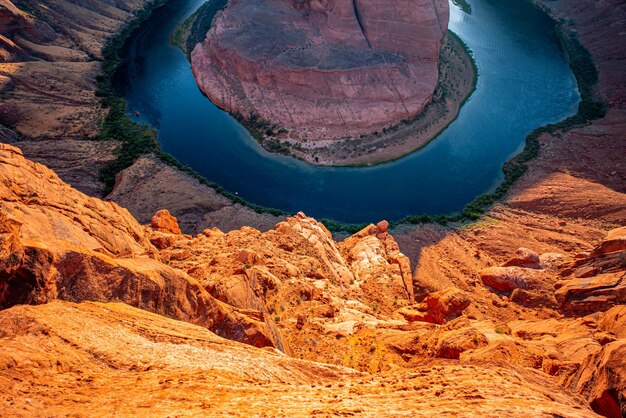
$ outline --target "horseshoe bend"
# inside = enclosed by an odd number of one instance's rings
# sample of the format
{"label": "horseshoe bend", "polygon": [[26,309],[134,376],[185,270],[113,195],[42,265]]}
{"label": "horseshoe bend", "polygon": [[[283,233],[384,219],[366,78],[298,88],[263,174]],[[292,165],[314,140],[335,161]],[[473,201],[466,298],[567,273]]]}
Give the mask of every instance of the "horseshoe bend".
{"label": "horseshoe bend", "polygon": [[[175,31],[203,0],[169,0],[152,4],[144,0],[0,0],[0,417],[312,417],[626,417],[626,139],[626,0],[456,0],[450,3],[450,26],[473,48],[483,81],[456,120],[428,149],[411,155],[425,158],[376,184],[386,168],[404,161],[372,167],[317,167],[282,156],[268,156],[253,140],[246,143],[270,163],[257,167],[227,158],[227,148],[201,148],[204,141],[237,146],[226,123],[245,135],[244,129],[199,92],[185,55],[171,43]],[[388,6],[421,2],[381,1],[375,14],[395,37],[375,38],[378,26],[361,2],[279,2],[247,0],[273,16],[269,20],[249,17],[251,25],[298,17],[290,26],[308,29],[324,48],[370,51],[379,41],[376,51],[393,65],[410,65],[410,53],[398,52],[406,34],[417,31],[410,9],[392,12]],[[466,179],[482,174],[507,138],[497,168],[504,178],[492,193],[482,195],[459,212],[439,216],[411,215],[397,221],[384,211],[402,205],[397,195],[411,195],[440,204],[445,200],[432,190],[411,187],[407,180],[423,177],[446,195],[452,194],[438,176],[467,189]],[[256,206],[221,189],[165,153],[168,136],[178,143],[189,139],[201,165],[240,175],[262,194],[282,195],[297,208],[289,213]],[[326,194],[338,178],[327,174],[349,172],[356,177],[331,199],[319,201],[326,211],[360,195],[354,189],[365,185],[365,195],[381,201],[373,208],[362,200],[344,210],[349,214],[361,211],[368,223],[347,225],[310,216],[315,206],[279,181],[289,176],[307,194]],[[133,95],[115,91],[111,81],[129,61],[139,75],[130,81],[157,89],[136,89],[164,123],[147,126],[150,107],[134,107]],[[435,102],[454,48],[448,35],[432,43],[439,49],[439,79],[427,108],[453,106],[449,100]],[[290,171],[272,171],[275,160],[306,168],[317,182],[302,182]],[[206,48],[206,26],[188,43]],[[214,29],[231,9],[227,8],[216,19],[205,9]],[[187,131],[194,118],[216,120]],[[436,158],[441,147],[461,158]],[[282,45],[291,38],[284,35],[263,46]],[[469,172],[459,170],[463,160],[479,169]],[[493,138],[471,127],[477,124],[494,133]],[[365,47],[350,37],[356,33],[366,38]],[[485,159],[471,150],[484,145]],[[569,97],[566,106],[542,119]],[[415,214],[419,207],[413,202],[407,206]],[[498,131],[498,120],[510,130]]]}
{"label": "horseshoe bend", "polygon": [[[290,145],[296,144],[296,155],[310,161],[310,156],[298,146],[303,141],[323,141],[365,137],[412,119],[430,102],[438,82],[440,53],[446,37],[449,15],[448,2],[443,0],[404,0],[391,2],[374,0],[276,0],[249,1],[231,0],[216,17],[204,40],[196,45],[190,55],[194,75],[200,88],[215,104],[247,121],[265,121],[262,137]],[[360,160],[330,158],[321,162],[355,163]],[[404,153],[421,146],[414,141]]]}

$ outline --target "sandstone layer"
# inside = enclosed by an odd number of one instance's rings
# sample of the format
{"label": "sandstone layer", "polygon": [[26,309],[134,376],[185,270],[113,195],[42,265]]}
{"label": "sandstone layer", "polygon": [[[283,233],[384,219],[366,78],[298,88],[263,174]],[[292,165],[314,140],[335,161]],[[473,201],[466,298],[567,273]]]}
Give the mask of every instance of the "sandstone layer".
{"label": "sandstone layer", "polygon": [[[3,302],[0,320],[0,408],[2,416],[79,415],[233,415],[404,415],[595,416],[619,417],[626,414],[624,270],[624,226],[626,222],[626,175],[622,155],[626,155],[623,62],[625,58],[624,2],[546,1],[556,17],[569,17],[600,68],[599,92],[609,105],[607,117],[566,132],[540,137],[540,153],[510,195],[470,225],[402,227],[390,234],[385,223],[373,225],[341,243],[335,242],[318,222],[302,215],[285,220],[268,232],[245,228],[228,233],[209,229],[196,236],[177,234],[172,219],[160,214],[154,229],[140,225],[121,207],[82,195],[63,183],[50,170],[26,160],[13,146],[0,151],[0,292]],[[191,203],[197,210],[188,218],[188,207],[175,196],[180,189],[192,196],[205,187],[164,164],[147,158],[128,169],[121,193],[147,225],[158,208],[185,215],[185,231],[198,219],[215,226],[214,214],[238,210],[227,205],[216,211],[199,200]],[[268,347],[263,350],[218,338],[211,329],[228,338]],[[43,158],[61,169],[64,165],[52,151]],[[305,361],[282,356],[273,349],[279,340],[286,352]],[[83,169],[78,160],[63,175]],[[412,264],[410,286],[406,272],[407,263]],[[106,158],[106,153],[95,149],[92,155]],[[38,306],[15,306],[27,302]]]}
{"label": "sandstone layer", "polygon": [[371,0],[284,1],[280,0],[266,0],[254,2],[231,0],[221,14],[217,16],[204,41],[196,46],[191,54],[192,68],[200,88],[214,103],[232,113],[239,113],[245,118],[259,118],[288,131],[292,138],[329,139],[357,136],[411,118],[419,112],[431,98],[438,79],[438,56],[447,28],[449,10],[447,1],[413,0],[386,2]]}
{"label": "sandstone layer", "polygon": [[[427,414],[448,411],[463,398],[474,415],[476,410],[513,416],[520,410],[532,415],[592,416],[591,409],[610,418],[626,409],[623,351],[626,319],[626,229],[618,227],[596,240],[595,247],[578,254],[533,251],[534,241],[499,262],[481,256],[482,271],[477,264],[427,286],[421,264],[413,276],[410,262],[389,232],[386,220],[370,226],[338,243],[323,225],[301,213],[278,223],[267,233],[248,227],[226,233],[214,228],[194,236],[182,234],[176,219],[165,209],[154,214],[150,227],[139,225],[126,209],[75,191],[44,166],[26,160],[15,146],[1,145],[0,150],[0,310],[0,356],[6,366],[0,381],[9,401],[2,406],[10,414],[33,415],[44,408],[62,412],[85,410],[87,403],[75,407],[55,400],[64,390],[82,393],[99,412],[111,411],[111,396],[121,400],[136,393],[137,401],[118,410],[125,414],[140,414],[141,404],[149,409],[144,414],[166,413],[180,404],[158,401],[170,397],[170,378],[185,401],[195,400],[203,379],[223,386],[201,405],[226,414],[243,407],[242,414],[254,413],[261,404],[285,415],[327,411],[377,415],[383,406],[406,401],[406,411],[416,412],[416,405],[428,402]],[[303,396],[319,385],[311,404],[263,401],[285,389],[286,384],[304,389]],[[139,395],[141,389],[105,390],[111,378],[136,383],[140,373],[151,396]],[[301,362],[222,340],[210,333],[307,361]],[[61,392],[50,393],[45,388],[52,384]],[[29,387],[17,383],[29,375]],[[141,313],[128,305],[160,315]],[[467,261],[459,255],[457,266]]]}
{"label": "sandstone layer", "polygon": [[351,369],[298,360],[224,340],[200,327],[176,321],[120,304],[54,302],[43,306],[21,306],[0,312],[0,362],[3,366],[0,376],[0,411],[5,416],[65,416],[69,414],[104,416],[273,416],[297,417],[313,416],[434,416],[482,416],[494,414],[504,417],[516,417],[522,411],[531,416],[543,417],[560,416],[579,418],[597,416],[572,394],[537,374],[526,370],[515,370],[495,365],[477,367],[444,362],[425,365],[412,370],[379,375],[360,373]]}

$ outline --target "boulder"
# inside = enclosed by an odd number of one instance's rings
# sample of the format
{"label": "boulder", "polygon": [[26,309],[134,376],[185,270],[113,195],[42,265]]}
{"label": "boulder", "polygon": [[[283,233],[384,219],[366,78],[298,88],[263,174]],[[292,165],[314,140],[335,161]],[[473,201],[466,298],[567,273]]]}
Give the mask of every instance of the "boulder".
{"label": "boulder", "polygon": [[377,225],[377,230],[379,234],[383,234],[387,232],[389,227],[389,222],[385,220],[381,220]]}
{"label": "boulder", "polygon": [[465,292],[455,288],[449,288],[429,294],[421,304],[405,307],[395,312],[407,320],[411,322],[419,321],[437,324],[443,324],[461,315],[462,311],[470,305],[470,301]]}
{"label": "boulder", "polygon": [[180,229],[176,218],[166,209],[163,209],[156,212],[152,218],[151,223],[152,227],[159,231],[167,233],[176,234],[182,234]]}
{"label": "boulder", "polygon": [[488,267],[480,271],[480,277],[484,284],[499,292],[511,292],[515,289],[536,290],[551,288],[551,278],[544,273],[536,270],[517,267]]}
{"label": "boulder", "polygon": [[540,263],[540,259],[539,255],[535,252],[529,249],[521,247],[515,252],[515,257],[503,264],[503,267],[516,266],[531,268],[538,268]]}

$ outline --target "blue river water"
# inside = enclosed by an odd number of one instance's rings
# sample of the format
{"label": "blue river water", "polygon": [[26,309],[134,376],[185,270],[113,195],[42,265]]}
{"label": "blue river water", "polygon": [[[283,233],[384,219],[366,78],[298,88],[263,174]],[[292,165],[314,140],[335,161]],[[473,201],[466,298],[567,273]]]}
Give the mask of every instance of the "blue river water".
{"label": "blue river water", "polygon": [[329,218],[344,222],[373,222],[385,218],[391,220],[410,214],[441,214],[459,211],[476,197],[496,187],[503,180],[502,164],[522,148],[526,135],[536,127],[560,120],[575,113],[580,99],[575,80],[555,33],[554,23],[527,0],[469,0],[473,12],[467,15],[451,3],[450,28],[466,42],[473,52],[478,68],[479,76],[476,90],[462,108],[458,118],[432,142],[421,150],[393,162],[369,167],[318,167],[287,157],[268,153],[227,113],[214,106],[198,89],[184,54],[169,41],[175,27],[199,7],[205,0],[172,0],[152,14],[128,45],[128,62],[122,75],[124,91],[131,115],[137,110],[142,115],[135,119],[156,127],[162,149],[210,180],[253,203],[294,212],[301,211],[318,218]]}

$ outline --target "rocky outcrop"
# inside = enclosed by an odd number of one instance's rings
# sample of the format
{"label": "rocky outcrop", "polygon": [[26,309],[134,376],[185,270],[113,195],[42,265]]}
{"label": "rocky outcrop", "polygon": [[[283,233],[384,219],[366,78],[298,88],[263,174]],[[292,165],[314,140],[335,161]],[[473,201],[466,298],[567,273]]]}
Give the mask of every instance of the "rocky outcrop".
{"label": "rocky outcrop", "polygon": [[[339,334],[347,336],[364,326],[374,328],[389,322],[383,315],[411,302],[412,287],[410,262],[399,250],[392,236],[387,233],[384,222],[377,226],[371,225],[340,243],[334,241],[330,232],[321,223],[301,213],[280,222],[270,231],[263,232],[247,227],[226,233],[216,229],[208,229],[194,237],[178,236],[164,247],[160,254],[169,265],[185,271],[197,280],[216,299],[243,310],[270,317],[288,330],[285,346],[293,347],[293,354],[300,357],[343,364],[341,353],[351,349],[346,339],[338,342],[335,337]],[[164,239],[172,235],[157,233]],[[327,345],[330,341],[334,346],[334,350]]]}
{"label": "rocky outcrop", "polygon": [[157,250],[150,242],[150,231],[138,224],[128,211],[115,204],[86,196],[61,181],[50,169],[24,159],[18,148],[0,144],[0,253],[0,308],[7,308],[19,304],[42,304],[58,299],[76,302],[87,301],[119,301],[177,319],[199,324],[223,336],[259,346],[280,346],[280,334],[272,326],[272,319],[252,315],[217,301],[196,281],[183,272],[161,263]]}
{"label": "rocky outcrop", "polygon": [[573,278],[565,281],[555,294],[556,299],[564,310],[575,312],[593,312],[606,310],[617,304],[622,304],[626,303],[626,273],[623,271],[618,273],[601,274],[586,278]]}
{"label": "rocky outcrop", "polygon": [[490,365],[476,366],[454,364],[448,361],[418,366],[409,371],[395,371],[379,375],[358,372],[346,368],[299,360],[225,340],[200,327],[160,316],[117,303],[87,303],[75,304],[57,301],[47,305],[14,307],[0,312],[0,364],[4,365],[0,378],[0,409],[5,416],[62,415],[88,413],[97,416],[169,416],[184,413],[193,416],[265,416],[357,415],[385,416],[416,410],[436,415],[483,416],[492,414],[496,405],[500,416],[518,416],[521,410],[533,416],[565,416],[575,418],[596,416],[590,409],[568,391],[556,385],[548,379],[526,370]]}
{"label": "rocky outcrop", "polygon": [[230,112],[242,114],[245,118],[257,118],[287,129],[291,138],[329,139],[357,136],[410,118],[418,113],[431,98],[438,78],[438,56],[447,28],[449,4],[445,1],[405,0],[390,2],[367,0],[286,1],[282,0],[245,1],[230,0],[226,8],[215,20],[204,41],[196,46],[191,54],[192,68],[200,89],[215,103]]}
{"label": "rocky outcrop", "polygon": [[620,418],[626,416],[626,340],[622,339],[606,345],[597,353],[589,357],[584,361],[579,370],[567,383],[571,389],[583,394],[587,399],[594,411],[606,417],[613,418]]}
{"label": "rocky outcrop", "polygon": [[504,263],[502,267],[489,267],[480,270],[480,277],[483,283],[494,291],[507,294],[513,302],[524,306],[558,308],[569,314],[578,315],[604,311],[614,306],[626,303],[626,263],[625,228],[621,227],[608,232],[605,238],[591,251],[577,254],[574,259],[566,262],[561,254],[545,253],[540,256],[530,250],[523,248],[518,249],[514,258]]}
{"label": "rocky outcrop", "polygon": [[170,213],[167,209],[163,209],[156,212],[151,219],[151,223],[152,227],[158,231],[173,234],[180,234],[181,232],[177,219],[173,216]]}
{"label": "rocky outcrop", "polygon": [[[348,381],[385,403],[390,393],[410,392],[420,399],[431,396],[448,399],[458,408],[457,388],[479,387],[482,399],[497,396],[499,408],[506,408],[508,396],[527,413],[554,413],[572,410],[588,416],[592,413],[566,389],[558,387],[541,373],[553,375],[569,388],[582,394],[596,411],[605,414],[623,407],[622,347],[624,331],[623,306],[580,318],[563,318],[547,307],[520,309],[475,281],[468,281],[463,290],[453,286],[429,294],[416,305],[410,263],[388,231],[387,221],[369,226],[338,244],[324,225],[299,212],[265,233],[248,227],[226,233],[214,228],[194,236],[180,234],[176,220],[166,209],[158,212],[150,226],[142,226],[122,207],[83,195],[61,181],[51,170],[25,159],[16,147],[0,145],[0,309],[0,361],[10,375],[0,374],[0,390],[13,394],[15,382],[28,381],[30,386],[17,388],[20,394],[32,394],[35,412],[49,406],[48,395],[38,392],[40,387],[56,387],[60,377],[73,388],[91,391],[95,408],[106,415],[110,406],[92,385],[85,386],[85,375],[109,387],[108,379],[125,382],[123,397],[143,390],[153,393],[150,375],[159,374],[154,384],[168,386],[168,379],[197,374],[221,380],[220,388],[237,383],[249,394],[248,381],[303,387],[332,385],[332,400],[340,389],[346,398],[363,394],[350,391]],[[520,277],[520,271],[532,278],[502,281],[514,285],[511,301],[518,290],[550,289],[557,265],[570,266],[559,257],[543,254],[525,267],[497,267]],[[614,256],[616,245],[601,241],[596,250],[572,260],[575,268],[592,263],[598,274],[613,274],[623,269]],[[273,347],[293,357],[349,366],[374,375],[290,359],[273,351],[263,353],[222,339],[209,332],[257,347]],[[299,402],[294,412],[322,410],[332,403],[323,396],[310,408]],[[435,379],[443,385],[429,393],[414,388]],[[15,395],[4,409],[27,408]],[[256,366],[241,379],[242,362]],[[621,235],[611,231],[606,239],[613,243]],[[537,393],[550,393],[551,398],[534,399]],[[508,321],[502,311],[520,318]],[[230,390],[217,393],[223,402]],[[520,406],[520,399],[530,399],[534,402]],[[402,366],[411,366],[411,372],[400,372]],[[482,405],[472,402],[473,413]],[[362,410],[379,411],[369,405]],[[536,315],[550,315],[538,321]]]}
{"label": "rocky outcrop", "polygon": [[609,231],[606,237],[589,254],[583,254],[561,273],[566,277],[559,284],[559,288],[555,294],[556,299],[564,310],[577,313],[604,311],[616,305],[626,304],[626,228],[622,227]]}
{"label": "rocky outcrop", "polygon": [[401,253],[397,244],[391,235],[387,232],[388,226],[388,221],[380,221],[377,226],[371,225],[343,241],[340,246],[341,252],[352,270],[357,284],[366,295],[370,303],[375,303],[380,307],[387,307],[390,301],[387,297],[390,293],[397,297],[410,302],[414,300],[414,293],[410,262],[406,256]]}
{"label": "rocky outcrop", "polygon": [[308,318],[333,332],[343,329],[352,330],[360,323],[377,324],[385,320],[372,315],[391,311],[410,302],[412,297],[411,266],[387,230],[387,222],[372,225],[340,244],[334,241],[330,232],[320,223],[300,213],[279,223],[266,233],[247,227],[227,233],[210,228],[195,237],[181,234],[177,221],[167,210],[160,210],[152,217],[151,228],[139,225],[129,212],[113,203],[86,196],[64,183],[49,169],[25,159],[17,148],[0,144],[0,256],[0,309],[20,304],[42,304],[58,299],[75,302],[90,301],[119,301],[173,318],[201,325],[222,336],[258,346],[273,346],[291,354],[288,341],[299,338],[297,330],[287,339],[275,325],[282,318]]}

